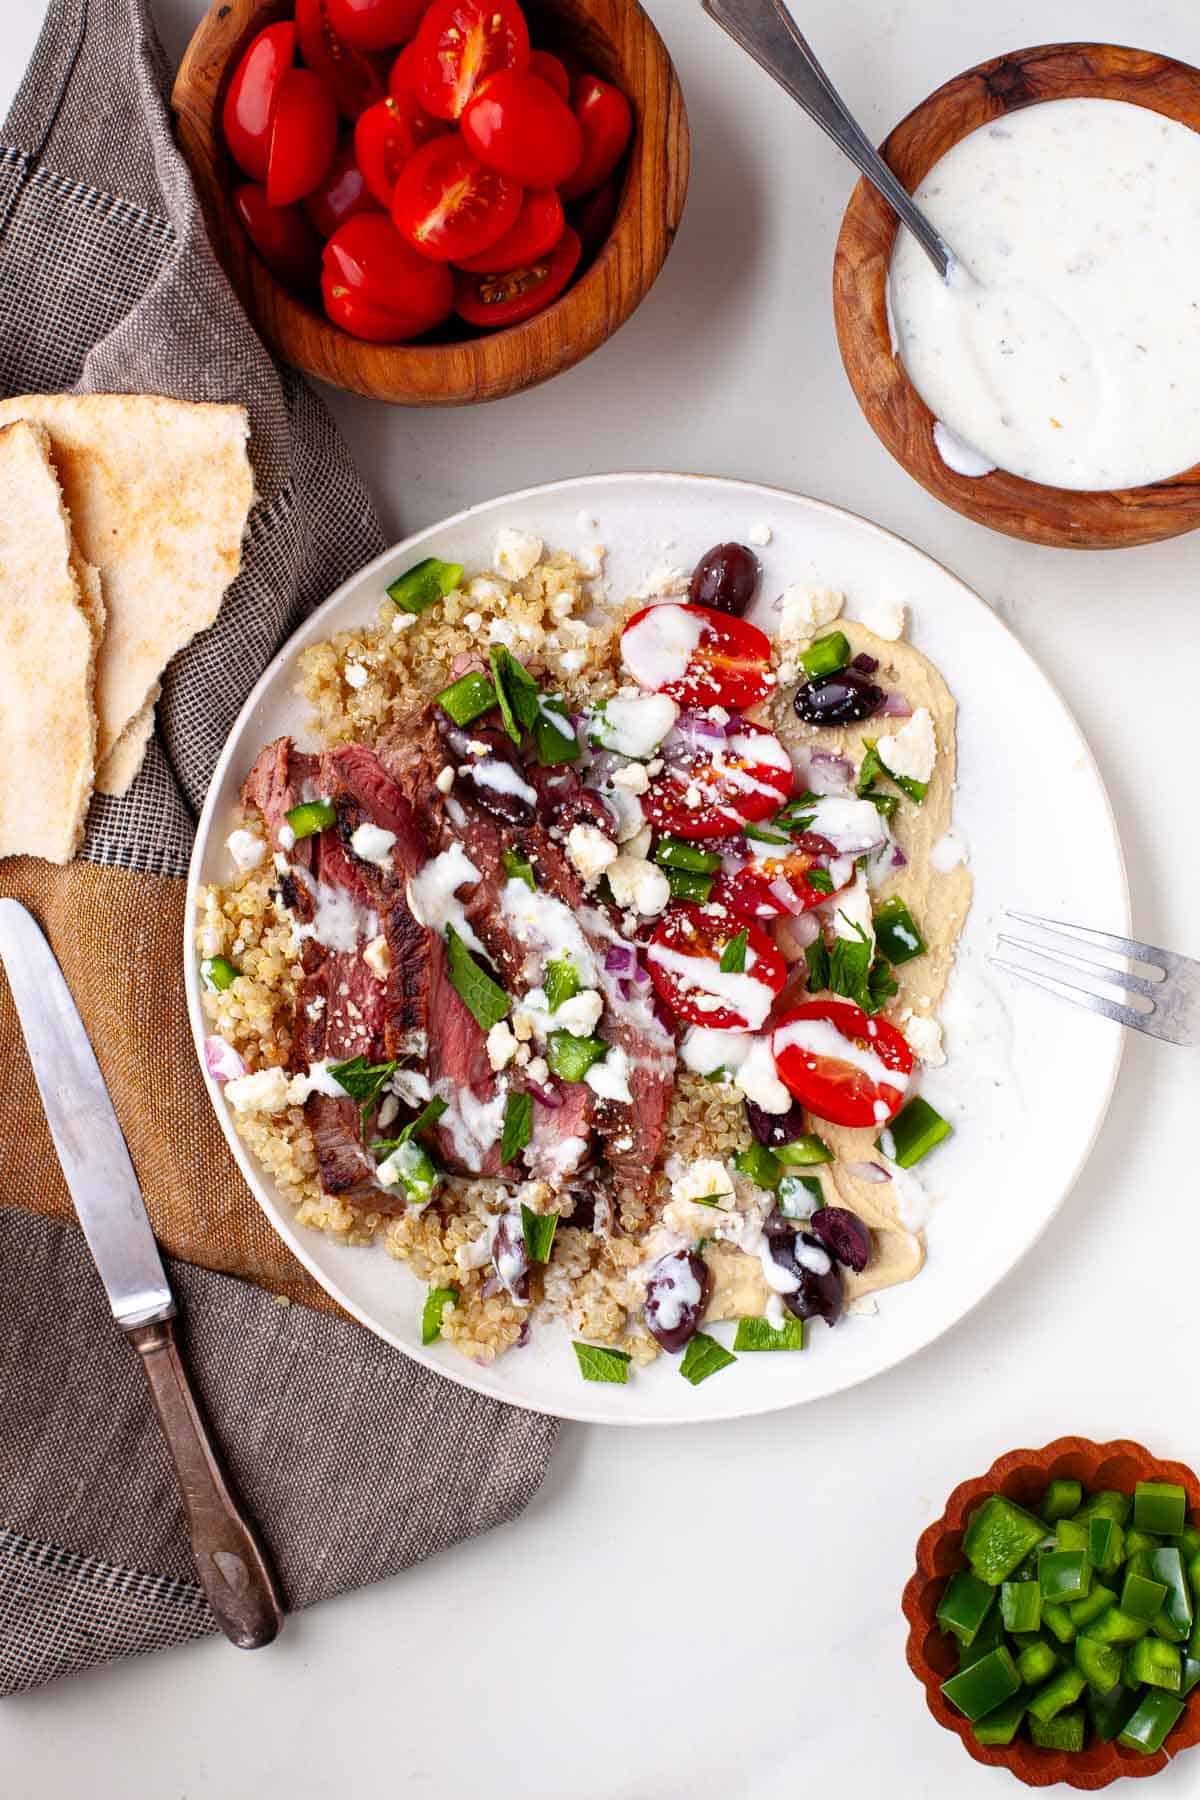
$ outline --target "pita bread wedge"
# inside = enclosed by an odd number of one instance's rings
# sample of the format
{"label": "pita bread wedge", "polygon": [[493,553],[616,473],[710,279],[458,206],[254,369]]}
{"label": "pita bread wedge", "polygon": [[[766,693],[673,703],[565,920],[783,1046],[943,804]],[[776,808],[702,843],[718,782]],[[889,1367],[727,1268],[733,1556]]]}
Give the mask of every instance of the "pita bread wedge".
{"label": "pita bread wedge", "polygon": [[27,853],[57,863],[69,862],[78,848],[92,788],[97,728],[93,704],[99,603],[99,578],[77,553],[45,430],[25,422],[0,430],[0,857]]}
{"label": "pita bread wedge", "polygon": [[131,721],[143,712],[169,660],[199,631],[211,624],[240,565],[242,535],[253,496],[246,411],[240,407],[190,403],[154,396],[90,395],[33,395],[0,401],[0,426],[22,418],[43,425],[50,435],[53,457],[81,554],[99,568],[107,618],[97,669],[98,760],[103,763]]}
{"label": "pita bread wedge", "polygon": [[127,793],[140,769],[154,730],[156,704],[161,692],[161,685],[157,683],[147,704],[128,724],[97,771],[95,783],[96,791],[107,796],[122,797]]}

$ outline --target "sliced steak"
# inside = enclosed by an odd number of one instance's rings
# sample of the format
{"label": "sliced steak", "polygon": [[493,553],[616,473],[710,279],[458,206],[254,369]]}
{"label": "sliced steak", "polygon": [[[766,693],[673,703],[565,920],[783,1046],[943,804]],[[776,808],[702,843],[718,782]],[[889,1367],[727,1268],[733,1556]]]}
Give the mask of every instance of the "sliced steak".
{"label": "sliced steak", "polygon": [[547,1181],[557,1188],[588,1162],[590,1156],[592,1115],[595,1096],[585,1083],[561,1084],[557,1090],[562,1095],[562,1104],[554,1108],[546,1107],[535,1096],[531,1138],[523,1155],[530,1178]]}
{"label": "sliced steak", "polygon": [[394,834],[396,839],[392,854],[398,870],[405,875],[414,874],[429,857],[428,842],[411,798],[390,775],[375,752],[362,745],[346,745],[321,757],[322,784],[338,811],[340,835],[346,843],[359,823],[368,822]]}
{"label": "sliced steak", "polygon": [[314,1139],[322,1190],[353,1204],[368,1205],[375,1211],[403,1211],[403,1202],[378,1185],[375,1175],[375,1164],[361,1141],[359,1108],[351,1098],[341,1099],[313,1093],[305,1103],[305,1115]]}
{"label": "sliced steak", "polygon": [[665,1125],[673,1092],[676,1063],[675,1039],[657,1015],[645,983],[629,988],[622,978],[605,969],[605,954],[618,937],[604,914],[594,907],[583,907],[578,919],[595,953],[606,1004],[602,1034],[626,1053],[631,1104],[605,1100],[596,1107],[595,1123],[604,1140],[604,1153],[618,1186],[645,1187],[661,1156]]}
{"label": "sliced steak", "polygon": [[[317,778],[320,758],[296,750],[291,737],[282,736],[263,749],[243,784],[240,796],[242,805],[261,814],[267,826],[273,850],[281,850],[280,832],[286,825],[286,813],[301,801],[304,784]],[[311,854],[311,840],[300,840],[289,853],[307,864]]]}

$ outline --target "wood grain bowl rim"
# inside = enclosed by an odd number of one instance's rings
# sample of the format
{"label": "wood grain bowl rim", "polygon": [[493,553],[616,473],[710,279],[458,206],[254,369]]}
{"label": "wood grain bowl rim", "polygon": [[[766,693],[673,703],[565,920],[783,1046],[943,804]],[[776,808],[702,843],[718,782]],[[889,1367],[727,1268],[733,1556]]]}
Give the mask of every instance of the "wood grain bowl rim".
{"label": "wood grain bowl rim", "polygon": [[[1101,549],[1127,547],[1172,537],[1200,526],[1200,463],[1172,477],[1139,487],[1086,492],[1037,484],[999,470],[982,477],[961,477],[943,462],[932,439],[934,417],[909,380],[892,346],[886,303],[887,272],[899,221],[864,179],[859,181],[846,208],[836,247],[833,274],[835,328],[846,373],[864,415],[878,438],[908,473],[938,499],[978,523],[1022,539],[1056,547]],[[988,59],[947,81],[895,126],[881,147],[883,156],[911,193],[938,159],[970,131],[1023,106],[1056,98],[1099,97],[1131,101],[1200,130],[1200,70],[1176,59],[1131,47],[1089,43],[1058,43],[1022,49]]]}
{"label": "wood grain bowl rim", "polygon": [[[665,43],[638,0],[579,0],[578,11],[612,48],[619,81],[634,111],[635,127],[616,215],[605,242],[560,299],[525,323],[480,336],[433,344],[380,345],[353,338],[289,292],[254,252],[233,210],[228,189],[241,177],[224,148],[219,121],[224,94],[237,56],[258,28],[293,11],[287,0],[214,0],[187,44],[171,94],[179,141],[192,174],[215,254],[260,334],[281,358],[311,376],[367,397],[415,405],[466,404],[498,398],[537,384],[573,366],[607,340],[633,313],[655,280],[674,241],[685,203],[690,163],[690,140],[683,91]],[[553,0],[547,0],[538,11],[554,12]],[[658,94],[657,104],[647,107],[649,93]]]}
{"label": "wood grain bowl rim", "polygon": [[1002,1493],[1027,1507],[1053,1478],[1074,1478],[1089,1488],[1109,1486],[1131,1492],[1138,1480],[1155,1479],[1177,1483],[1186,1489],[1190,1522],[1200,1525],[1200,1478],[1186,1465],[1156,1457],[1132,1439],[1102,1443],[1067,1435],[1037,1449],[1015,1449],[997,1458],[985,1474],[962,1481],[950,1494],[943,1515],[923,1532],[916,1547],[916,1567],[903,1592],[902,1609],[910,1628],[905,1649],[908,1664],[924,1688],[927,1707],[940,1726],[955,1733],[968,1753],[978,1762],[1006,1768],[1026,1785],[1041,1787],[1061,1782],[1081,1790],[1096,1791],[1121,1777],[1140,1778],[1155,1774],[1183,1750],[1200,1743],[1200,1687],[1188,1698],[1185,1714],[1170,1736],[1170,1747],[1147,1757],[1112,1743],[1096,1743],[1079,1753],[1046,1750],[1018,1737],[1010,1746],[979,1745],[967,1720],[944,1699],[939,1686],[949,1670],[936,1668],[928,1652],[932,1639],[950,1643],[935,1621],[936,1609],[949,1576],[967,1564],[960,1548],[968,1513],[990,1493]]}

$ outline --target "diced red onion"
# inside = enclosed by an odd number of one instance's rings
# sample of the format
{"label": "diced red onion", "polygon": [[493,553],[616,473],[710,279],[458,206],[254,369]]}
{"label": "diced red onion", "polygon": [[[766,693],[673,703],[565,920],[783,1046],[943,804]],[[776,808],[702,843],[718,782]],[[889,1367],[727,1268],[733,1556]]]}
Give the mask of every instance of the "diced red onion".
{"label": "diced red onion", "polygon": [[803,958],[805,951],[816,939],[819,933],[819,926],[815,914],[808,910],[795,917],[784,917],[777,920],[773,928],[774,941],[788,963],[793,965]]}
{"label": "diced red onion", "polygon": [[498,1276],[493,1275],[486,1278],[481,1288],[479,1296],[483,1299],[487,1299],[503,1291],[503,1285]]}
{"label": "diced red onion", "polygon": [[859,653],[852,659],[851,666],[860,672],[870,675],[876,673],[879,667],[879,660],[866,653]]}
{"label": "diced red onion", "polygon": [[633,996],[633,988],[632,981],[625,977],[620,977],[617,983],[619,995],[622,1001],[629,1002]]}
{"label": "diced red onion", "polygon": [[911,707],[903,695],[895,692],[888,692],[880,709],[877,716],[893,717],[911,717],[912,713]]}
{"label": "diced red onion", "polygon": [[606,952],[604,966],[607,973],[629,977],[633,974],[637,965],[636,953],[632,947],[624,944],[612,944]]}
{"label": "diced red onion", "polygon": [[215,1081],[222,1082],[242,1077],[246,1072],[245,1062],[232,1046],[220,1036],[211,1036],[204,1039],[203,1053],[206,1070]]}
{"label": "diced red onion", "polygon": [[451,663],[451,674],[456,677],[460,677],[469,672],[482,672],[484,665],[482,659],[475,654],[463,651],[456,654]]}
{"label": "diced red onion", "polygon": [[530,1322],[527,1317],[523,1322],[517,1339],[514,1346],[516,1348],[521,1348],[526,1346],[529,1341],[530,1335]]}
{"label": "diced red onion", "polygon": [[887,1182],[891,1179],[886,1170],[876,1163],[872,1162],[852,1162],[844,1165],[846,1173],[867,1183],[875,1184]]}
{"label": "diced red onion", "polygon": [[852,763],[847,759],[832,752],[816,751],[810,756],[807,789],[819,797],[830,796],[845,796],[850,792],[853,785],[855,773]]}
{"label": "diced red onion", "polygon": [[677,762],[697,753],[707,753],[725,742],[730,726],[716,722],[704,710],[690,709],[680,713],[662,748],[662,753],[667,762]]}
{"label": "diced red onion", "polygon": [[533,1082],[526,1077],[525,1084],[528,1090],[541,1105],[549,1109],[558,1109],[562,1104],[562,1097],[556,1089]]}
{"label": "diced red onion", "polygon": [[892,846],[891,865],[892,869],[901,869],[907,866],[909,859],[904,851],[897,843]]}
{"label": "diced red onion", "polygon": [[803,904],[788,881],[782,877],[774,880],[769,884],[769,891],[772,896],[785,910],[788,915],[797,916],[805,910]]}

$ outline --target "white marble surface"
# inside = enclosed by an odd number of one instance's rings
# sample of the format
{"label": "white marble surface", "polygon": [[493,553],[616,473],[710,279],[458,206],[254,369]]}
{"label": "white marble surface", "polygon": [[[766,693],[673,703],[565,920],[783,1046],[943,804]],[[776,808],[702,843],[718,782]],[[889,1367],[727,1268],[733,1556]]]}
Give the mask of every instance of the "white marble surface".
{"label": "white marble surface", "polygon": [[[905,1368],[835,1400],[756,1421],[666,1433],[567,1427],[544,1489],[517,1525],[291,1622],[274,1649],[248,1658],[215,1641],[75,1679],[0,1708],[1,1787],[16,1800],[153,1793],[167,1800],[304,1800],[323,1795],[656,1800],[705,1797],[952,1800],[1013,1793],[1008,1775],[978,1767],[929,1718],[905,1664],[898,1598],[916,1539],[953,1485],[1009,1447],[1067,1433],[1136,1436],[1168,1455],[1200,1462],[1194,1403],[1195,1057],[1139,1038],[1130,1043],[1111,1116],[1083,1180],[1038,1248],[970,1319]],[[861,419],[837,360],[828,299],[831,247],[852,176],[828,144],[687,0],[650,0],[685,82],[694,136],[693,188],[678,245],[650,299],[612,344],[554,385],[478,411],[402,411],[334,395],[332,405],[396,534],[499,490],[563,474],[623,467],[685,468],[757,478],[840,502],[906,535],[969,579],[1010,621],[1069,696],[1107,777],[1127,850],[1138,934],[1197,955],[1194,718],[1200,679],[1196,540],[1103,556],[1033,549],[987,533],[937,506],[888,459]],[[942,79],[986,55],[1030,42],[1107,37],[1200,60],[1200,24],[1189,0],[1022,0],[1003,9],[955,0],[805,0],[803,27],[875,137]],[[14,87],[38,25],[43,0],[7,0],[0,52],[0,100]],[[170,50],[181,48],[202,0],[155,0]],[[1200,1760],[1183,1759],[1156,1783],[1163,1797],[1198,1792]]]}

